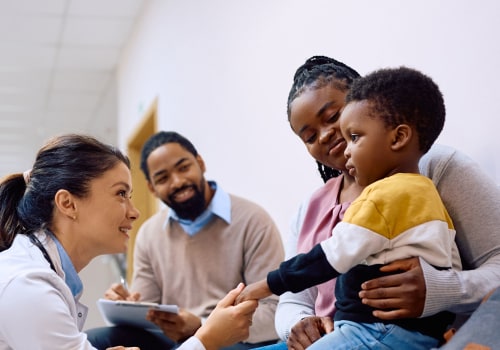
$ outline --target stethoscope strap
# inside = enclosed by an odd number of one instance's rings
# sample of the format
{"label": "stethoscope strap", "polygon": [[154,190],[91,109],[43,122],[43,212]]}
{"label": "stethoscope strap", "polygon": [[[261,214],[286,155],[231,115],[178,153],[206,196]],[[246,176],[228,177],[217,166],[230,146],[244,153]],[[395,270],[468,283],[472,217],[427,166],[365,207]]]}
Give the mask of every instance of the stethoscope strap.
{"label": "stethoscope strap", "polygon": [[50,257],[47,251],[38,238],[34,233],[29,233],[28,236],[30,239],[30,241],[40,249],[43,255],[50,265],[51,269],[55,272],[56,272],[56,270],[51,258]]}

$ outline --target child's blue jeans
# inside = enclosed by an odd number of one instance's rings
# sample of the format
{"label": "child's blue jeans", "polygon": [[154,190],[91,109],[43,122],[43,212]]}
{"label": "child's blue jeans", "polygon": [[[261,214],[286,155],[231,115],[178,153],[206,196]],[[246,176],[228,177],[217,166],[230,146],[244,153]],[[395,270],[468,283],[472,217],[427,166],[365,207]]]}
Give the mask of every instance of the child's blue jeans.
{"label": "child's blue jeans", "polygon": [[334,321],[334,331],[324,336],[309,347],[308,350],[322,350],[326,349],[345,350],[387,350],[391,349],[420,350],[426,350],[434,348],[438,346],[438,340],[432,337],[391,324],[375,323],[370,324],[366,323],[358,323],[350,321]]}

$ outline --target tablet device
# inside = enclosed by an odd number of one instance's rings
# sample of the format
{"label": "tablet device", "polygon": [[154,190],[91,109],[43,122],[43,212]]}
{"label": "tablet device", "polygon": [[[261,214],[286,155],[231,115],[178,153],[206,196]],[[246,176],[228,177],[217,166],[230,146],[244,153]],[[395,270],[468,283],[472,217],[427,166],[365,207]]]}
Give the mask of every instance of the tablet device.
{"label": "tablet device", "polygon": [[148,329],[151,330],[161,330],[158,326],[151,322],[145,319],[149,309],[153,309],[163,311],[174,313],[178,313],[179,310],[177,305],[169,305],[146,302],[120,301],[115,301],[104,299],[99,299],[97,302],[98,308],[103,318],[108,325],[125,325]]}

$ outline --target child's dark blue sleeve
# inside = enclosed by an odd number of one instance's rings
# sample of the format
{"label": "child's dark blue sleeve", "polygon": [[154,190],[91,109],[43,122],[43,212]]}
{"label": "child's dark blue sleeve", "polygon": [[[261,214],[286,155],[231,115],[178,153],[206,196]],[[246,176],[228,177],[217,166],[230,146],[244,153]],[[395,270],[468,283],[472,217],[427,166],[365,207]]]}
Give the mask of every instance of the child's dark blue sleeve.
{"label": "child's dark blue sleeve", "polygon": [[287,291],[298,292],[311,287],[322,283],[337,277],[339,274],[328,262],[321,246],[318,243],[310,252],[298,255],[281,263],[279,269],[270,272],[267,276],[267,282],[270,289],[275,295],[280,295]]}

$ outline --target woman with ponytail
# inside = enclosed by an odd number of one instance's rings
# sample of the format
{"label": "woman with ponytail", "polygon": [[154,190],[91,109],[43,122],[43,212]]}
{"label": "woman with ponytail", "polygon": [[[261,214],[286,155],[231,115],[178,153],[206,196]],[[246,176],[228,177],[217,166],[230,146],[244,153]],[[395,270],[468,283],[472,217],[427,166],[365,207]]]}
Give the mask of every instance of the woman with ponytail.
{"label": "woman with ponytail", "polygon": [[[128,233],[139,214],[131,201],[132,185],[128,158],[117,149],[88,136],[76,135],[64,135],[50,140],[38,153],[32,169],[5,177],[0,184],[0,350],[20,349],[39,350],[79,350],[96,349],[87,341],[87,336],[82,330],[88,309],[77,301],[83,292],[83,286],[78,274],[94,257],[103,254],[125,253],[128,240]],[[222,299],[195,335],[181,345],[179,349],[214,350],[231,345],[248,338],[252,317],[258,305],[257,301],[250,301],[234,306],[234,301],[245,285],[240,284]],[[115,346],[107,350],[140,350],[136,347]]]}
{"label": "woman with ponytail", "polygon": [[128,232],[139,215],[131,200],[132,185],[128,158],[115,148],[104,144],[91,137],[79,135],[64,135],[50,140],[38,153],[32,169],[5,177],[0,183],[0,296],[0,349],[93,349],[82,330],[88,309],[78,301],[84,289],[78,274],[94,257],[103,254],[123,253],[127,248]]}

